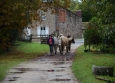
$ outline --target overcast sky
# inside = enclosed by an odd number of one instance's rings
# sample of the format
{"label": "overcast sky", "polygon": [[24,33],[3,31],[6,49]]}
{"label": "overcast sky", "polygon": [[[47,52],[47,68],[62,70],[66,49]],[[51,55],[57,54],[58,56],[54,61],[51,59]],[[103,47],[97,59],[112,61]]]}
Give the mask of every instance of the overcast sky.
{"label": "overcast sky", "polygon": [[81,0],[77,0],[80,2],[81,2]]}
{"label": "overcast sky", "polygon": [[81,2],[81,0],[75,0],[73,1],[77,1]]}

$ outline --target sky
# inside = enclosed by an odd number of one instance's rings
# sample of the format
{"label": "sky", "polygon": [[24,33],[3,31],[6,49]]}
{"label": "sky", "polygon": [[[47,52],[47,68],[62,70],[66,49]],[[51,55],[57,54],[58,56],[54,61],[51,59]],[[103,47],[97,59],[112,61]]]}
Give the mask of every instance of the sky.
{"label": "sky", "polygon": [[80,2],[81,2],[81,0],[77,0]]}
{"label": "sky", "polygon": [[73,1],[77,1],[81,2],[81,0],[75,0]]}

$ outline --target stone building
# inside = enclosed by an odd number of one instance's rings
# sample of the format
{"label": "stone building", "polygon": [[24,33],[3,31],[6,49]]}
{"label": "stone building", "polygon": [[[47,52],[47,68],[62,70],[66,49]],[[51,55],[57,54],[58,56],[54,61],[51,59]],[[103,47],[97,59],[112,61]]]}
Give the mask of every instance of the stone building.
{"label": "stone building", "polygon": [[[33,35],[32,38],[35,39],[39,38],[41,34],[42,35],[49,35],[53,33],[55,33],[60,34],[60,33],[65,35],[66,37],[68,34],[69,33],[76,38],[81,38],[83,33],[81,27],[82,29],[82,22],[81,11],[77,11],[75,15],[75,13],[73,13],[67,9],[58,9],[56,14],[51,14],[51,10],[49,10],[46,12],[41,11],[40,15],[42,20],[41,22],[33,22],[32,25],[28,26],[29,28],[30,26],[29,30],[30,28],[29,34],[32,34]],[[30,27],[32,26],[33,28]]]}
{"label": "stone building", "polygon": [[46,12],[41,12],[40,14],[41,18],[41,22],[33,22],[32,26],[34,27],[32,28],[31,29],[31,34],[33,35],[37,35],[37,37],[40,37],[40,35],[48,35],[52,34],[55,30],[55,15],[53,14],[51,14],[51,10],[48,10],[46,14]]}
{"label": "stone building", "polygon": [[70,11],[66,9],[59,9],[57,14],[56,15],[56,30],[60,32],[58,33],[61,33],[65,35],[66,37],[68,34],[69,33],[76,38],[81,38],[82,36],[82,28],[81,30],[82,26],[82,22],[81,11],[77,11],[76,14],[71,12],[72,11]]}

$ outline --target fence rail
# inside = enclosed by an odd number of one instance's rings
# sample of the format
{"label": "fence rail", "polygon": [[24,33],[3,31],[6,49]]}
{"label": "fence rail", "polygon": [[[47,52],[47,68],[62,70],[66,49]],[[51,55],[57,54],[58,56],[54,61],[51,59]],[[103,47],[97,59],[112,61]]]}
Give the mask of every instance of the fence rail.
{"label": "fence rail", "polygon": [[47,44],[47,40],[49,36],[50,35],[32,35],[32,39],[40,39],[41,44]]}

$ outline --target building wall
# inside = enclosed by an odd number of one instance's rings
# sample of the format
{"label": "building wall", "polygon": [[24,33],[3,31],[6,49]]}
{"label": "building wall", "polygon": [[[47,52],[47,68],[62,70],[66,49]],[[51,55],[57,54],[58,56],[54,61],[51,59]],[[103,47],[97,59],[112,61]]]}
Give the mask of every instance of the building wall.
{"label": "building wall", "polygon": [[46,20],[44,20],[40,22],[33,22],[32,26],[33,24],[33,28],[31,28],[32,31],[30,32],[34,35],[38,35],[38,31],[37,33],[39,27],[45,27],[49,28],[49,34],[48,35],[53,33],[55,30],[55,15],[53,14],[51,14],[51,10],[48,10],[46,14]]}
{"label": "building wall", "polygon": [[[40,22],[34,22],[33,20],[33,24],[29,27],[34,27],[32,28],[31,29],[31,34],[34,35],[38,35],[40,29],[37,28],[42,27],[47,27],[49,30],[49,34],[48,35],[53,33],[55,31],[59,33],[64,34],[66,37],[68,34],[69,33],[76,38],[81,38],[83,36],[82,23],[82,17],[77,15],[66,9],[65,11],[66,13],[64,17],[62,15],[61,17],[63,21],[63,22],[60,21],[59,12],[55,14],[51,14],[51,10],[48,10],[47,14],[46,12],[46,20],[44,20],[39,23]],[[62,18],[66,17],[65,18],[65,19]]]}
{"label": "building wall", "polygon": [[[76,38],[81,38],[83,33],[81,28],[82,26],[82,17],[78,16],[70,11],[66,9],[66,15],[65,22],[60,22],[60,18],[59,15],[60,17],[59,12],[56,16],[56,28],[58,28],[59,32],[60,33],[65,35],[66,37],[68,34],[69,33]],[[62,16],[62,18],[63,18],[63,17]]]}

